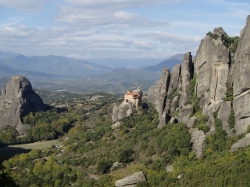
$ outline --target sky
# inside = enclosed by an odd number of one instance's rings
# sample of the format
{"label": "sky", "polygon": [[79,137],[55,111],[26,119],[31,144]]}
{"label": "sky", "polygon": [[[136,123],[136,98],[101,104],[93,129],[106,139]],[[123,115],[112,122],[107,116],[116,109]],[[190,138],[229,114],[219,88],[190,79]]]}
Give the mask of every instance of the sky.
{"label": "sky", "polygon": [[29,56],[45,56],[49,55],[64,56],[86,59],[101,59],[105,58],[126,59],[165,59],[173,55],[182,53],[191,52],[195,55],[201,41],[208,31],[212,31],[217,27],[223,27],[227,34],[231,36],[239,35],[241,30],[245,25],[247,16],[250,14],[250,0],[0,0],[0,51],[10,51],[23,54]]}

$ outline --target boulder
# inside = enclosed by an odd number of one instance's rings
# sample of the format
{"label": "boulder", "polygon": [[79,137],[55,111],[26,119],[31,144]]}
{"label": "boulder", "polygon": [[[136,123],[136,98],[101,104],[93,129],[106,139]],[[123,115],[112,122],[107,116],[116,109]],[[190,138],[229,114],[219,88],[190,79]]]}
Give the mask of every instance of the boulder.
{"label": "boulder", "polygon": [[247,134],[246,134],[244,138],[240,139],[239,141],[232,145],[230,150],[231,152],[237,150],[239,148],[244,147],[250,145],[250,133],[249,133]]}
{"label": "boulder", "polygon": [[118,128],[122,125],[121,124],[118,120],[116,123],[111,126],[111,127],[113,130]]}
{"label": "boulder", "polygon": [[26,128],[22,123],[22,122],[21,118],[31,112],[45,111],[45,106],[40,96],[33,91],[30,81],[26,78],[21,76],[14,76],[9,79],[7,83],[2,89],[2,94],[0,97],[0,127],[4,126],[9,125],[17,129],[17,130],[20,134],[24,134],[26,130]]}
{"label": "boulder", "polygon": [[191,141],[193,144],[193,149],[197,158],[199,158],[201,156],[204,149],[205,144],[204,143],[206,136],[202,130],[198,130],[198,128],[194,128],[192,129],[191,127],[190,131],[191,135]]}
{"label": "boulder", "polygon": [[138,172],[137,172],[132,175],[129,176],[123,179],[119,180],[116,181],[115,184],[116,187],[122,187],[127,186],[125,187],[133,185],[136,186],[137,183],[146,181],[145,175],[144,175],[142,171]]}
{"label": "boulder", "polygon": [[168,165],[166,168],[166,170],[168,173],[173,171],[174,170],[173,165]]}

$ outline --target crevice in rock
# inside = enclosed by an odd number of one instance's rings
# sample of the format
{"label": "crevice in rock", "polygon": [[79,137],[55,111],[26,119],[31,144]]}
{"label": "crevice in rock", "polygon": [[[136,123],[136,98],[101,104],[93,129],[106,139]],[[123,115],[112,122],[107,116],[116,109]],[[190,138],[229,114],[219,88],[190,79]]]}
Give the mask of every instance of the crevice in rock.
{"label": "crevice in rock", "polygon": [[239,96],[249,91],[250,89],[250,88],[243,88],[240,93],[234,96],[235,97]]}
{"label": "crevice in rock", "polygon": [[202,66],[206,64],[207,62],[206,60],[205,62],[201,64],[198,68],[198,70],[200,70]]}
{"label": "crevice in rock", "polygon": [[217,91],[218,83],[218,73],[216,73],[217,77],[216,75],[216,82],[214,94],[213,99],[215,101]]}

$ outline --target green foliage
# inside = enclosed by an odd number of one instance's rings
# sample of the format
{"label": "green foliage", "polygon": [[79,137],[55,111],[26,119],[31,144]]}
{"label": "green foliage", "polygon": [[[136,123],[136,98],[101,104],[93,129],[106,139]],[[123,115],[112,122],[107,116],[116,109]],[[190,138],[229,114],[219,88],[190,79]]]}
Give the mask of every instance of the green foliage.
{"label": "green foliage", "polygon": [[163,150],[165,150],[170,154],[173,156],[185,155],[189,155],[188,154],[191,149],[190,136],[187,126],[184,124],[180,123],[178,124],[167,124],[168,128],[166,129],[167,133],[166,134],[162,140],[161,146]]}
{"label": "green foliage", "polygon": [[227,86],[227,88],[226,97],[222,100],[227,101],[233,101],[233,86]]}
{"label": "green foliage", "polygon": [[229,128],[232,129],[234,128],[235,122],[235,114],[234,109],[235,108],[231,107],[231,111],[228,118]]}
{"label": "green foliage", "polygon": [[1,187],[15,187],[17,186],[13,180],[12,180],[8,174],[7,172],[6,174],[5,168],[2,163],[2,160],[0,160],[0,181]]}
{"label": "green foliage", "polygon": [[[235,53],[236,52],[239,40],[239,37],[237,36],[231,37],[226,34],[222,34],[221,38],[223,45],[227,47],[227,49],[228,47],[231,53]],[[216,40],[217,40],[218,36],[217,34],[214,34],[209,31],[207,34],[209,36]]]}
{"label": "green foliage", "polygon": [[97,163],[97,172],[103,174],[104,174],[108,173],[113,164],[114,163],[110,160],[107,161],[103,160]]}
{"label": "green foliage", "polygon": [[118,162],[125,163],[129,163],[129,162],[133,161],[133,160],[132,156],[134,152],[133,149],[129,148],[128,148],[124,150],[121,150],[118,155]]}
{"label": "green foliage", "polygon": [[214,122],[215,130],[214,134],[212,134],[206,137],[205,144],[206,142],[206,153],[218,151],[222,151],[226,149],[227,143],[227,133],[223,129],[222,125],[222,121],[216,116],[218,116],[218,112],[214,112],[213,114],[214,118]]}
{"label": "green foliage", "polygon": [[194,127],[196,127],[200,130],[204,131],[204,133],[205,133],[209,132],[210,128],[206,125],[206,123],[208,120],[208,116],[204,116],[200,113],[202,112],[197,112],[195,115],[197,119],[195,120]]}
{"label": "green foliage", "polygon": [[210,30],[206,35],[210,36],[211,37],[216,40],[218,37],[218,35],[217,34],[213,34]]}
{"label": "green foliage", "polygon": [[12,144],[17,142],[20,140],[16,137],[18,137],[18,133],[16,129],[13,127],[8,125],[3,127],[0,130],[0,144]]}

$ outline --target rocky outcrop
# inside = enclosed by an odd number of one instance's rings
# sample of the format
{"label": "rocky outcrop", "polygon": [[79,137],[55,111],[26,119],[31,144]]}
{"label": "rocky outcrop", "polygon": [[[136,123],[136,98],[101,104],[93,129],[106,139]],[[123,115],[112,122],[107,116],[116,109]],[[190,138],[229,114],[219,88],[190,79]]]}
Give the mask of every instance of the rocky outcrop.
{"label": "rocky outcrop", "polygon": [[0,127],[2,127],[8,125],[12,126],[17,129],[17,131],[21,134],[25,133],[26,129],[21,120],[22,116],[26,115],[31,112],[45,111],[45,107],[43,102],[41,98],[32,90],[32,88],[31,84],[27,78],[20,76],[14,76],[9,79],[7,83],[2,89],[2,94],[0,97]]}
{"label": "rocky outcrop", "polygon": [[[218,81],[219,78],[223,78],[217,73],[223,70],[228,64],[230,61],[229,56],[229,49],[223,45],[222,41],[219,39],[216,40],[207,35],[203,40],[202,40],[196,55],[195,62],[195,72],[197,77],[196,86],[196,93],[199,98],[203,93],[204,95],[206,91],[210,90],[216,93],[220,93],[216,86],[221,84]],[[228,71],[228,67],[224,72],[226,72],[226,75],[222,75],[227,78]],[[211,94],[211,99],[215,98],[216,94],[212,93]],[[213,34],[217,34],[217,29],[215,29],[213,33]],[[210,85],[213,80],[216,84]]]}
{"label": "rocky outcrop", "polygon": [[134,110],[136,110],[136,107],[132,102],[128,101],[123,101],[119,107],[117,104],[114,105],[113,110],[112,119],[114,122],[129,116],[133,113]]}
{"label": "rocky outcrop", "polygon": [[244,147],[248,145],[250,145],[250,133],[246,134],[244,138],[240,139],[239,141],[232,145],[230,151],[234,151],[238,149],[239,148]]}
{"label": "rocky outcrop", "polygon": [[155,105],[155,107],[157,111],[159,114],[159,120],[161,117],[166,103],[166,94],[168,90],[169,86],[170,78],[170,71],[168,67],[164,68],[162,73],[161,80],[156,84],[149,88],[148,93],[148,101]]}
{"label": "rocky outcrop", "polygon": [[248,16],[247,20],[246,25],[242,31],[236,52],[235,57],[234,70],[232,73],[232,77],[233,83],[232,83],[234,90],[234,100],[233,105],[235,113],[236,120],[235,129],[237,134],[241,134],[247,130],[247,127],[250,123],[250,80],[249,82],[250,76],[250,16]]}
{"label": "rocky outcrop", "polygon": [[181,83],[181,94],[179,103],[179,107],[181,108],[185,106],[185,104],[191,96],[190,85],[190,80],[193,76],[194,70],[194,65],[192,61],[192,57],[191,52],[189,52],[185,54],[184,57],[182,64],[181,73],[182,82]]}
{"label": "rocky outcrop", "polygon": [[192,105],[188,105],[179,110],[178,121],[183,123],[187,123],[189,119],[190,115],[193,111],[193,107]]}
{"label": "rocky outcrop", "polygon": [[[158,127],[162,127],[169,122],[179,122],[186,123],[189,128],[192,135],[193,148],[198,158],[201,154],[204,147],[204,141],[206,136],[203,131],[197,129],[193,129],[196,120],[207,119],[206,125],[210,127],[210,131],[205,134],[209,135],[213,134],[216,129],[214,125],[214,113],[222,122],[223,128],[230,137],[234,131],[237,134],[245,133],[250,123],[250,34],[250,16],[248,16],[246,25],[243,29],[237,46],[237,37],[230,38],[221,27],[215,28],[212,34],[210,31],[202,40],[193,63],[191,52],[185,53],[182,65],[176,65],[170,75],[167,67],[163,72],[163,75],[160,82],[150,88],[148,95],[149,101],[153,103],[159,113],[159,123]],[[247,145],[243,142],[248,142],[248,138],[243,138],[243,140],[238,142],[242,145]],[[235,113],[235,124],[232,124],[234,120],[232,120],[231,111]],[[163,89],[159,89],[163,83],[167,86]],[[229,115],[231,121],[229,126]],[[233,87],[233,97],[231,93]],[[193,113],[196,113],[193,117]],[[193,88],[195,82],[195,87]],[[208,118],[203,118],[205,116]]]}
{"label": "rocky outcrop", "polygon": [[191,141],[193,144],[193,149],[197,158],[199,158],[202,154],[204,149],[205,143],[204,143],[206,136],[203,131],[199,130],[196,128],[192,129],[190,129],[191,137]]}
{"label": "rocky outcrop", "polygon": [[133,187],[133,186],[135,187],[137,183],[146,181],[145,175],[144,175],[142,171],[138,172],[137,172],[132,175],[120,180],[116,181],[115,184],[116,187]]}

